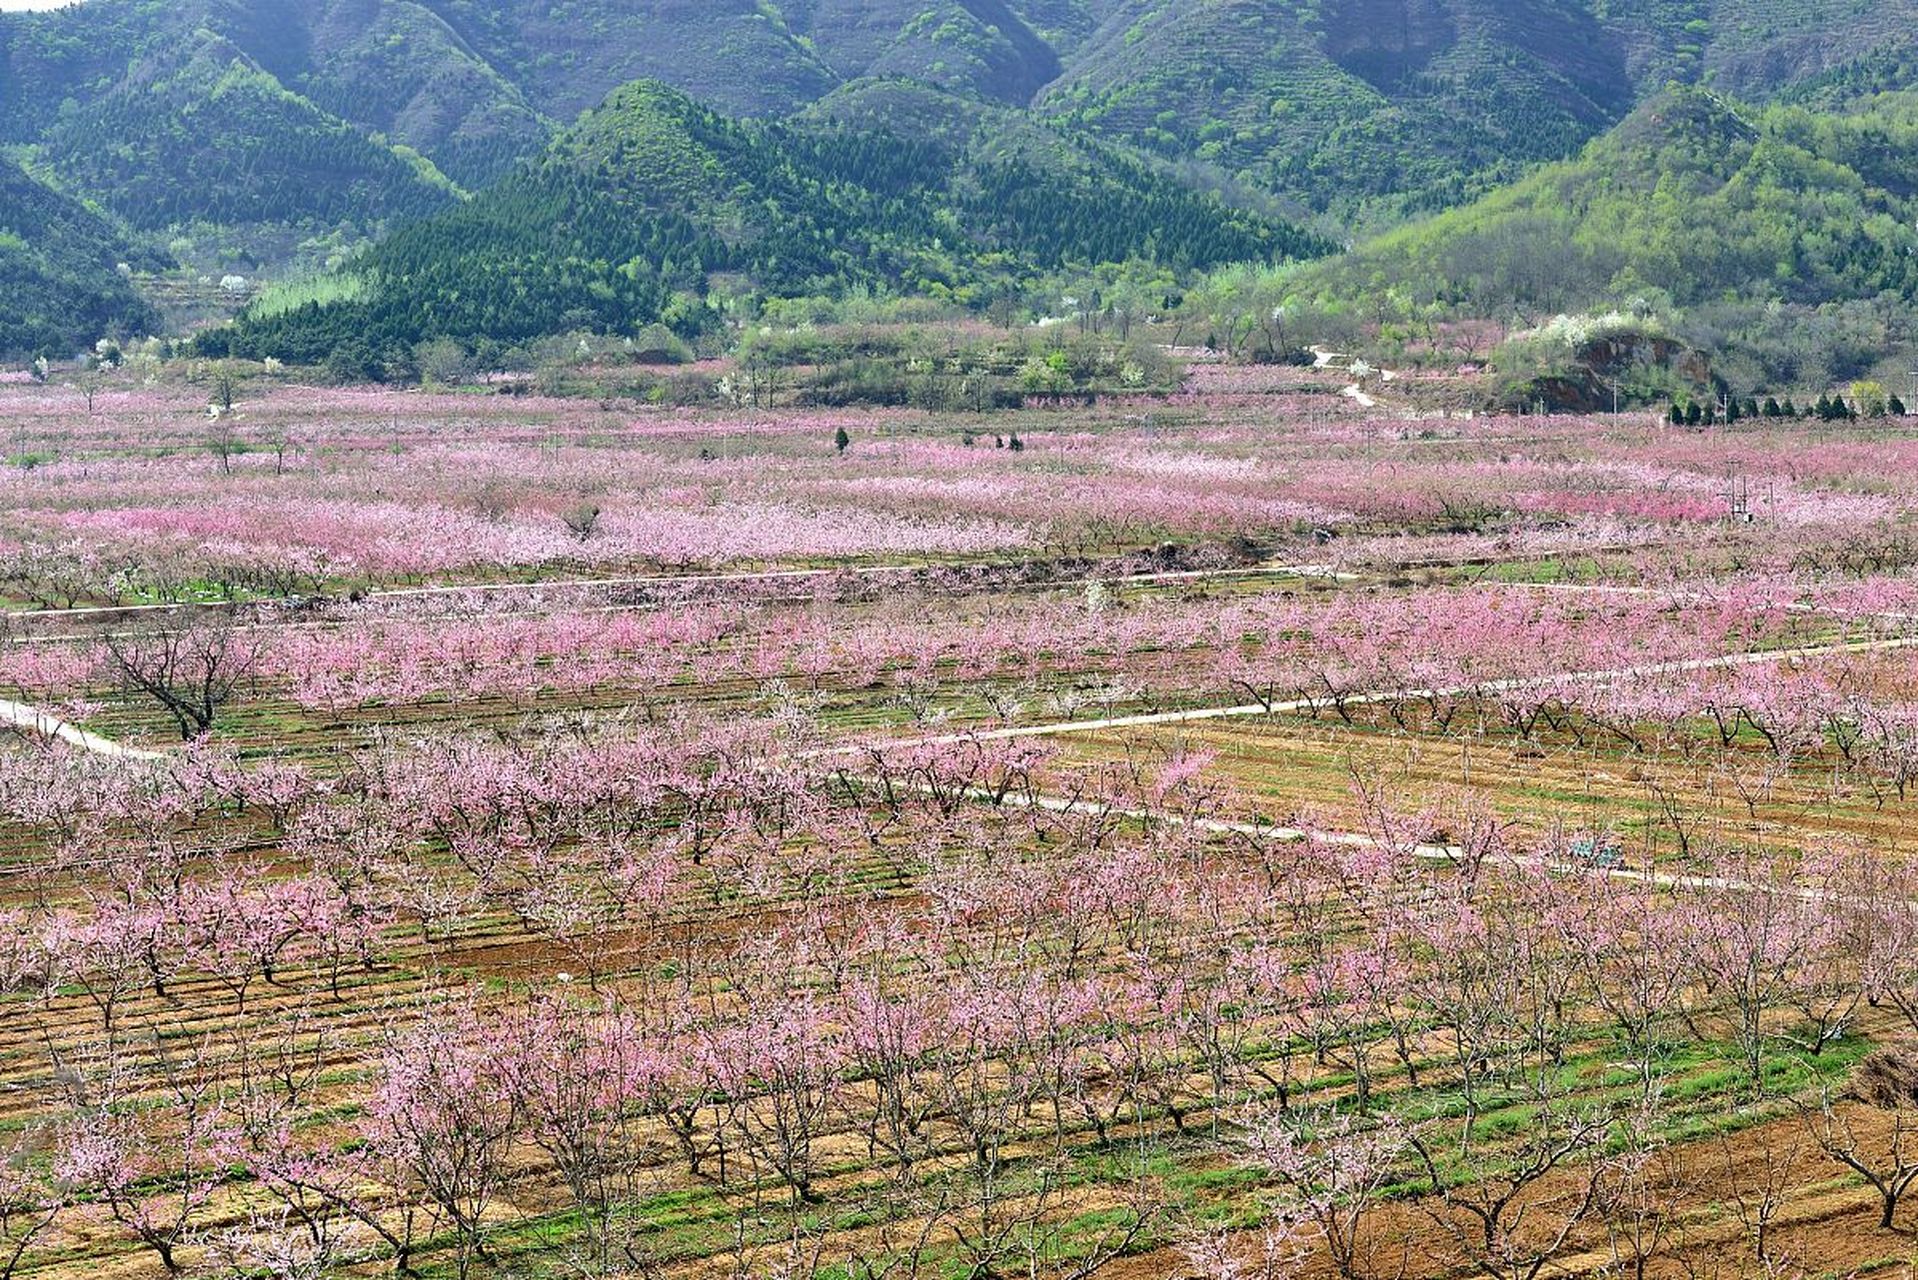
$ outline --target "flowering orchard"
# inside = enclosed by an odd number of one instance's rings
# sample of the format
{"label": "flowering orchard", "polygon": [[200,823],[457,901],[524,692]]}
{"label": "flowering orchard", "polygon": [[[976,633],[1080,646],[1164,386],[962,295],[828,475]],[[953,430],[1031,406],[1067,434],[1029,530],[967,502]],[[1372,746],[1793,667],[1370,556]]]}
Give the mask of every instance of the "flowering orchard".
{"label": "flowering orchard", "polygon": [[1906,1260],[1918,1144],[1918,544],[1909,535],[1918,437],[1796,424],[1688,434],[1642,419],[1394,419],[1307,383],[1221,371],[1167,400],[975,418],[903,414],[691,415],[537,399],[276,390],[213,423],[183,395],[0,387],[10,438],[0,515],[0,700],[0,1227],[0,1277],[122,1276],[1357,1277],[1860,1274]]}
{"label": "flowering orchard", "polygon": [[1363,568],[1525,557],[1623,556],[1627,572],[1672,574],[1708,556],[1747,569],[1829,568],[1896,555],[1897,531],[1912,502],[1918,440],[1819,438],[1810,428],[1679,438],[1651,422],[1551,419],[1518,430],[1503,419],[1406,421],[1341,410],[1337,397],[1293,397],[1242,407],[1195,397],[1148,405],[946,422],[888,413],[796,416],[770,420],[609,408],[568,401],[279,390],[211,427],[189,398],[159,392],[107,393],[90,415],[76,392],[0,388],[10,466],[0,473],[0,592],[40,608],[304,595],[333,590],[823,565],[1085,559],[1155,546],[1250,542],[1293,558]]}

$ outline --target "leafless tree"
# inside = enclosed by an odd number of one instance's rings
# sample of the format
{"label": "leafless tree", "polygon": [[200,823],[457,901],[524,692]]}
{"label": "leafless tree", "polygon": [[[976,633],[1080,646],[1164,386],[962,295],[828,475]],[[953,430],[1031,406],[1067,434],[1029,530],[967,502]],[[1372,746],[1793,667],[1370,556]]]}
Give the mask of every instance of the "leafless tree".
{"label": "leafless tree", "polygon": [[1779,1253],[1774,1232],[1779,1217],[1787,1203],[1804,1149],[1804,1134],[1794,1126],[1783,1133],[1768,1125],[1752,1130],[1751,1145],[1757,1147],[1750,1172],[1745,1168],[1738,1149],[1730,1134],[1722,1134],[1719,1142],[1720,1160],[1731,1195],[1731,1205],[1745,1233],[1759,1275],[1786,1274],[1793,1262]]}
{"label": "leafless tree", "polygon": [[222,474],[231,474],[231,457],[242,448],[228,417],[223,415],[215,418],[209,427],[206,441],[208,450],[218,462]]}
{"label": "leafless tree", "polygon": [[105,376],[99,368],[88,368],[77,375],[74,385],[84,399],[89,417],[94,413],[96,398],[105,385]]}
{"label": "leafless tree", "polygon": [[1623,1116],[1614,1131],[1612,1157],[1604,1163],[1595,1210],[1606,1231],[1616,1275],[1643,1280],[1669,1240],[1678,1234],[1680,1219],[1677,1208],[1682,1193],[1696,1189],[1681,1148],[1672,1145],[1658,1129],[1660,1099],[1653,1095],[1640,1108]]}
{"label": "leafless tree", "polygon": [[598,505],[586,502],[582,502],[569,508],[561,514],[561,519],[571,533],[581,541],[589,540],[597,529],[602,509]]}
{"label": "leafless tree", "polygon": [[51,1229],[65,1202],[65,1195],[34,1158],[27,1133],[15,1139],[9,1148],[0,1149],[0,1280],[8,1280],[25,1273],[30,1248]]}
{"label": "leafless tree", "polygon": [[1604,1173],[1603,1146],[1611,1123],[1608,1115],[1579,1111],[1547,1083],[1537,1091],[1535,1117],[1515,1151],[1481,1146],[1468,1136],[1455,1146],[1426,1132],[1412,1131],[1407,1139],[1437,1194],[1427,1205],[1428,1215],[1456,1248],[1458,1263],[1490,1280],[1537,1280],[1565,1247],[1574,1229],[1595,1210]]}
{"label": "leafless tree", "polygon": [[1806,1104],[1805,1118],[1814,1142],[1826,1155],[1859,1175],[1880,1196],[1880,1228],[1891,1229],[1900,1198],[1918,1179],[1918,1067],[1918,1052],[1897,1047],[1877,1050],[1860,1061],[1843,1091],[1822,1086],[1815,1104]]}
{"label": "leafless tree", "polygon": [[123,688],[147,695],[160,704],[177,723],[183,740],[192,741],[209,733],[219,713],[257,663],[261,649],[256,634],[241,628],[230,613],[195,618],[182,624],[172,621],[108,633],[103,644]]}

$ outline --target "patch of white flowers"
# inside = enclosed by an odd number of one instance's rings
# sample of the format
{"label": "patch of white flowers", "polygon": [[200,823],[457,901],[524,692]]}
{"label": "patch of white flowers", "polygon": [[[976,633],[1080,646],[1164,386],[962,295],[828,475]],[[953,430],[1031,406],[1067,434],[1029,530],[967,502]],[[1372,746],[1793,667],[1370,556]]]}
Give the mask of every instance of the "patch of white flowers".
{"label": "patch of white flowers", "polygon": [[1532,342],[1576,348],[1594,340],[1622,332],[1643,333],[1660,331],[1654,318],[1614,310],[1602,314],[1570,315],[1561,314],[1534,330],[1514,336],[1513,342]]}

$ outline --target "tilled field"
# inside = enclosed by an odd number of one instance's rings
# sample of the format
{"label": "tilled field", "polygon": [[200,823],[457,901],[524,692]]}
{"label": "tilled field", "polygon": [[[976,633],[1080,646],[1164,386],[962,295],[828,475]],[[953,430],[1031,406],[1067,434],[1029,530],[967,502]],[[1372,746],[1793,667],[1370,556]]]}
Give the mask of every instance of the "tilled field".
{"label": "tilled field", "polygon": [[[1677,436],[1634,419],[1390,422],[1309,398],[1187,404],[1152,421],[1097,410],[1021,417],[1018,453],[960,442],[970,424],[909,414],[764,422],[591,414],[558,402],[369,404],[333,396],[311,450],[210,476],[176,405],[113,406],[62,441],[58,404],[22,401],[23,431],[68,450],[4,520],[10,616],[0,696],[98,735],[64,743],[22,715],[0,763],[0,1276],[1015,1276],[1817,1275],[1908,1266],[1903,1188],[1918,1175],[1918,875],[1910,863],[1918,756],[1918,655],[1901,434],[1842,440],[1811,426]],[[1787,456],[1762,514],[1727,521],[1720,480]],[[255,407],[263,439],[299,408],[291,392]]]}

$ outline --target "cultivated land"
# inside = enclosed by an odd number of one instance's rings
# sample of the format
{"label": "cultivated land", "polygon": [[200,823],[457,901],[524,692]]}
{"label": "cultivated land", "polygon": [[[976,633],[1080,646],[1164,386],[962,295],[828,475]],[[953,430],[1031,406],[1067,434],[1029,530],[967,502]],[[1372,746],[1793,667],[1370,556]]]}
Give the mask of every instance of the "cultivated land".
{"label": "cultivated land", "polygon": [[212,423],[193,393],[0,388],[8,466],[0,475],[0,989],[0,1277],[161,1276],[1434,1276],[1903,1274],[1915,1253],[1904,1186],[1918,1177],[1918,796],[1918,434],[1899,420],[1681,430],[1647,416],[1407,419],[1357,404],[1312,372],[1211,367],[1174,397],[985,416],[785,411],[688,415],[554,399],[280,389]]}

